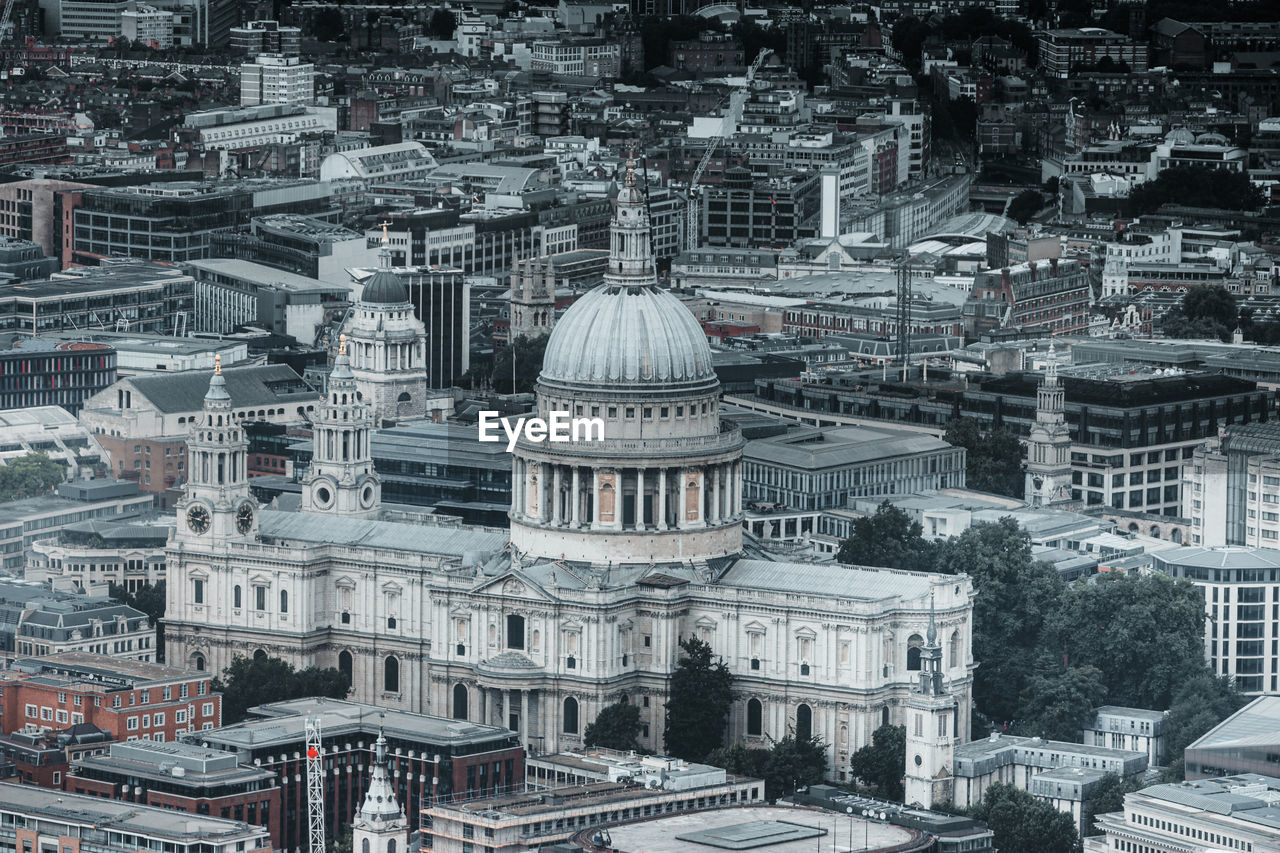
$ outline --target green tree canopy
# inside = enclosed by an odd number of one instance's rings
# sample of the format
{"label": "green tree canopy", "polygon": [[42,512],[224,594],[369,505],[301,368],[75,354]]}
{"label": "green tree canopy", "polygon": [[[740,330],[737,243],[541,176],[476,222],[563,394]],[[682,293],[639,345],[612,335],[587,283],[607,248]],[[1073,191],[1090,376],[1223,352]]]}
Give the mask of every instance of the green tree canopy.
{"label": "green tree canopy", "polygon": [[158,662],[164,662],[165,643],[162,620],[165,614],[166,604],[166,585],[164,579],[153,585],[145,583],[135,592],[130,594],[125,587],[115,583],[110,583],[108,588],[110,597],[115,600],[144,612],[156,629],[157,637],[156,657]]}
{"label": "green tree canopy", "polygon": [[49,491],[64,480],[66,476],[66,467],[42,453],[29,453],[23,456],[12,459],[0,466],[0,502],[37,495]]}
{"label": "green tree canopy", "polygon": [[1191,287],[1177,306],[1166,313],[1160,320],[1161,332],[1168,337],[1183,338],[1216,338],[1223,341],[1229,341],[1236,327],[1242,323],[1249,325],[1248,318],[1241,318],[1235,296],[1223,287]]}
{"label": "green tree canopy", "polygon": [[851,769],[855,777],[873,788],[878,796],[892,800],[901,800],[904,791],[903,782],[905,771],[906,736],[904,726],[885,725],[878,728],[873,732],[871,744],[862,747],[851,756]]}
{"label": "green tree canopy", "polygon": [[930,571],[934,566],[935,545],[923,538],[921,525],[913,520],[902,510],[885,500],[872,516],[859,518],[854,521],[851,534],[842,544],[836,559],[843,563],[920,571]]}
{"label": "green tree canopy", "polygon": [[943,438],[947,443],[966,449],[966,486],[971,489],[1020,498],[1024,496],[1025,482],[1023,464],[1025,449],[1018,437],[1001,428],[983,434],[974,419],[962,417],[949,419]]}
{"label": "green tree canopy", "polygon": [[262,704],[311,697],[346,698],[350,685],[347,675],[336,669],[309,667],[299,671],[284,660],[272,657],[254,658],[237,656],[219,678],[214,679],[212,689],[223,694],[222,715],[224,725],[240,722],[247,717],[249,709]]}
{"label": "green tree canopy", "polygon": [[1141,782],[1135,779],[1126,779],[1114,773],[1106,773],[1094,790],[1086,812],[1084,824],[1086,828],[1085,835],[1099,835],[1103,832],[1095,823],[1096,816],[1123,811],[1124,796],[1141,788]]}
{"label": "green tree canopy", "polygon": [[683,653],[671,678],[671,686],[666,708],[664,735],[665,748],[669,754],[693,762],[703,762],[710,752],[723,744],[725,731],[732,700],[732,677],[724,661],[714,657],[711,646],[695,637],[690,637],[679,644]]}
{"label": "green tree canopy", "polygon": [[1206,666],[1203,671],[1180,686],[1173,697],[1166,720],[1164,761],[1170,768],[1172,778],[1181,779],[1183,772],[1183,754],[1187,746],[1241,708],[1246,700],[1230,679],[1217,676]]}
{"label": "green tree canopy", "polygon": [[817,738],[797,739],[789,735],[769,748],[753,748],[740,744],[714,749],[708,755],[705,762],[723,768],[732,774],[762,779],[765,783],[765,798],[772,801],[792,793],[798,788],[820,783],[824,777],[826,760],[824,744]]}
{"label": "green tree canopy", "polygon": [[1261,193],[1251,182],[1246,172],[1200,166],[1179,166],[1160,171],[1156,178],[1133,187],[1129,196],[1132,213],[1136,215],[1154,213],[1165,203],[1189,206],[1256,211],[1264,202]]}
{"label": "green tree canopy", "polygon": [[1107,699],[1101,671],[1091,667],[1063,667],[1051,662],[1030,677],[1021,697],[1023,711],[1033,715],[1024,718],[1018,729],[1024,734],[1062,741],[1080,742],[1083,727],[1093,718],[1095,709]]}
{"label": "green tree canopy", "polygon": [[499,393],[529,393],[533,391],[541,369],[548,337],[544,336],[532,338],[520,336],[507,347],[497,351],[492,361],[474,365],[460,381],[471,386],[488,385]]}
{"label": "green tree canopy", "polygon": [[1058,811],[1053,805],[1009,784],[997,782],[988,787],[980,804],[972,810],[974,817],[985,822],[994,834],[994,846],[1000,851],[1035,851],[1039,853],[1079,853],[1080,842],[1074,819],[1071,815]]}
{"label": "green tree canopy", "polygon": [[642,729],[642,725],[639,708],[631,704],[620,702],[602,709],[593,722],[587,726],[584,732],[584,745],[589,746],[596,746],[623,751],[627,751],[639,749],[638,739]]}
{"label": "green tree canopy", "polygon": [[446,8],[441,7],[434,11],[429,21],[429,30],[434,38],[441,40],[452,40],[456,27],[457,21],[453,12]]}
{"label": "green tree canopy", "polygon": [[1018,194],[1010,203],[1008,209],[1008,216],[1016,220],[1021,224],[1025,225],[1030,219],[1044,207],[1045,203],[1043,195],[1037,190],[1028,189]]}

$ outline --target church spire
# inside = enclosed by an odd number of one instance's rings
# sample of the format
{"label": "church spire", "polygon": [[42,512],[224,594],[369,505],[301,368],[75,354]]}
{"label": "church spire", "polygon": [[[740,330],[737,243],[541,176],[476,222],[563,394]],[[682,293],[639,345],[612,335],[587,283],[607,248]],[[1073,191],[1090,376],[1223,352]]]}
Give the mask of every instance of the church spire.
{"label": "church spire", "polygon": [[211,536],[218,542],[233,536],[251,534],[256,524],[256,506],[249,498],[247,468],[248,441],[243,428],[233,411],[232,399],[222,369],[221,356],[216,354],[214,368],[202,403],[202,414],[187,441],[187,480],[179,507],[180,518],[187,523],[179,527],[182,535]]}
{"label": "church spire", "polygon": [[646,195],[637,184],[635,158],[626,160],[624,174],[611,223],[611,238],[609,266],[606,275],[606,284],[625,287],[654,286],[656,282]]}
{"label": "church spire", "polygon": [[375,745],[368,789],[353,822],[352,849],[372,853],[406,853],[409,836],[408,822],[404,811],[398,803],[392,778],[387,766],[387,743],[381,725]]}
{"label": "church spire", "polygon": [[325,398],[313,421],[313,462],[303,489],[302,506],[304,511],[326,512],[357,517],[371,517],[380,511],[380,480],[374,470],[371,453],[372,416],[369,406],[362,399],[349,362],[347,336],[340,335],[340,344],[329,378]]}

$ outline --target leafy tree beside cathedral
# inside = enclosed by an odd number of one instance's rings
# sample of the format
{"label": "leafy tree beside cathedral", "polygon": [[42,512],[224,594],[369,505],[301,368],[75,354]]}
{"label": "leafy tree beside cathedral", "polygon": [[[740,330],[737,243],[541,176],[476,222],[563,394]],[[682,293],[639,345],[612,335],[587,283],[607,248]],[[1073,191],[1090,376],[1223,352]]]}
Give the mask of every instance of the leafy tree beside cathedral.
{"label": "leafy tree beside cathedral", "polygon": [[222,674],[213,680],[212,689],[223,695],[222,720],[224,725],[240,722],[248,716],[249,709],[264,704],[308,697],[346,698],[350,688],[349,676],[337,669],[313,667],[297,670],[289,663],[279,658],[237,656]]}
{"label": "leafy tree beside cathedral", "polygon": [[664,743],[668,754],[696,763],[703,763],[712,751],[723,745],[728,718],[733,699],[731,690],[732,676],[724,661],[714,656],[710,645],[693,636],[681,642],[680,647],[683,653],[672,676],[669,697],[667,701]]}

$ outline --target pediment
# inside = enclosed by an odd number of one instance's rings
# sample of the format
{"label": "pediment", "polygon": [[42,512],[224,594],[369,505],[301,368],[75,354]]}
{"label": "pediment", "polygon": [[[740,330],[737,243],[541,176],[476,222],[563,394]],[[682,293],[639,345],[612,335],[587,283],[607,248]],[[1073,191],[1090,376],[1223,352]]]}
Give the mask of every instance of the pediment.
{"label": "pediment", "polygon": [[553,600],[540,586],[522,573],[510,571],[498,577],[486,580],[473,589],[473,593],[496,596],[505,599],[516,599],[540,601],[548,601]]}
{"label": "pediment", "polygon": [[795,631],[795,637],[813,640],[816,639],[817,635],[814,631],[808,628],[801,628]]}
{"label": "pediment", "polygon": [[745,625],[745,631],[748,633],[756,633],[763,634],[767,632],[767,626],[757,621],[753,621]]}

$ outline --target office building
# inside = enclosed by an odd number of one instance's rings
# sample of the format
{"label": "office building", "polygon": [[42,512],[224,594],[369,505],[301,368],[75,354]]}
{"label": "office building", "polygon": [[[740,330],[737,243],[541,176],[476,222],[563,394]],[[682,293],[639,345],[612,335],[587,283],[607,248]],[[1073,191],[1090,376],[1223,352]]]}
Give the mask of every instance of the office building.
{"label": "office building", "polygon": [[1148,65],[1148,46],[1125,35],[1095,27],[1045,30],[1037,32],[1040,66],[1049,76],[1064,79],[1081,70],[1091,70],[1106,58],[1115,66],[1125,65],[1132,72],[1146,72]]}
{"label": "office building", "polygon": [[32,581],[0,581],[0,653],[9,659],[18,656],[41,656],[80,651],[106,655],[124,660],[149,661],[156,656],[156,625],[141,611],[105,598],[105,588],[99,586],[93,595],[70,591],[52,590]]}
{"label": "office building", "polygon": [[1184,515],[1192,520],[1191,544],[1210,548],[1224,545],[1274,549],[1280,548],[1280,424],[1256,423],[1225,429],[1213,439],[1197,448],[1185,471]]}
{"label": "office building", "polygon": [[108,460],[102,447],[68,410],[57,406],[37,406],[28,408],[0,410],[0,467],[33,453],[39,453],[67,467],[68,480],[91,477]]}
{"label": "office building", "polygon": [[0,753],[12,769],[12,778],[5,781],[18,781],[23,784],[61,791],[72,761],[83,755],[105,752],[111,735],[89,724],[82,723],[60,731],[52,731],[30,724],[22,729],[0,737]]}
{"label": "office building", "polygon": [[[1059,376],[1065,393],[1065,418],[1071,438],[1072,500],[1177,517],[1181,514],[1182,466],[1190,461],[1197,447],[1220,431],[1267,420],[1272,407],[1271,395],[1250,381],[1207,373],[1168,376],[1119,368]],[[802,409],[810,419],[820,413],[928,427],[941,432],[953,416],[972,418],[982,431],[1002,428],[1026,438],[1035,420],[1041,376],[1033,372],[957,375],[931,368],[928,384],[914,371],[906,381],[874,371],[847,373],[815,380],[762,378],[756,381],[754,397],[731,401],[785,414]]]}
{"label": "office building", "polygon": [[817,236],[821,210],[820,175],[813,171],[783,172],[767,179],[754,180],[749,170],[741,167],[726,168],[722,184],[703,188],[703,220],[700,225],[701,243],[711,246],[784,248],[798,240]]}
{"label": "office building", "polygon": [[1212,778],[1247,773],[1255,773],[1280,779],[1280,696],[1260,696],[1187,746],[1184,755],[1184,770],[1188,780]]}
{"label": "office building", "polygon": [[1276,651],[1280,638],[1280,625],[1271,613],[1280,601],[1280,551],[1273,549],[1230,547],[1211,548],[1184,547],[1160,551],[1152,555],[1154,569],[1171,577],[1188,580],[1204,591],[1206,614],[1204,643],[1206,658],[1217,674],[1233,678],[1238,688],[1247,695],[1280,692],[1280,654]]}
{"label": "office building", "polygon": [[1035,329],[1046,335],[1081,334],[1088,328],[1091,293],[1087,272],[1078,261],[1051,258],[1046,262],[1030,261],[1001,269],[980,271],[975,275],[970,296],[963,306],[967,334],[972,338],[997,329]]}
{"label": "office building", "polygon": [[1166,712],[1114,706],[1101,706],[1096,710],[1094,719],[1083,729],[1083,744],[1117,749],[1146,752],[1150,767],[1164,764],[1166,721]]}
{"label": "office building", "polygon": [[965,487],[965,451],[928,434],[879,428],[846,426],[830,428],[794,427],[780,435],[748,441],[744,449],[743,490],[745,500],[778,504],[795,509],[819,509],[845,507],[853,498]]}
{"label": "office building", "polygon": [[253,217],[247,229],[212,234],[210,246],[211,257],[232,258],[264,265],[330,284],[350,287],[351,275],[348,271],[355,268],[376,266],[377,252],[362,233],[313,217],[289,214]]}
{"label": "office building", "polygon": [[301,31],[299,27],[286,26],[275,20],[258,20],[248,22],[242,26],[232,27],[230,31],[230,50],[237,53],[244,53],[254,57],[260,54],[273,54],[287,56],[297,56],[300,50]]}
{"label": "office building", "polygon": [[487,797],[482,800],[433,804],[425,813],[430,817],[432,850],[442,853],[460,853],[472,846],[464,839],[473,838],[502,853],[531,853],[568,840],[582,829],[666,813],[686,813],[761,802],[764,794],[762,780],[728,775],[723,769],[662,756],[633,757],[596,749],[581,754],[548,755],[529,762],[529,775],[547,788]]}
{"label": "office building", "polygon": [[1125,795],[1123,812],[1099,816],[1096,823],[1102,834],[1084,839],[1084,853],[1107,853],[1118,850],[1226,850],[1271,853],[1280,849],[1275,803],[1280,796],[1280,779],[1250,772],[1218,778],[1156,785]]}
{"label": "office building", "polygon": [[314,64],[301,62],[297,56],[264,53],[257,56],[254,60],[242,64],[240,68],[240,102],[242,106],[255,106],[265,104],[295,104],[308,105],[314,102],[315,96],[314,76]]}
{"label": "office building", "polygon": [[78,522],[67,525],[50,537],[33,541],[23,577],[30,582],[47,583],[57,578],[66,578],[82,589],[89,589],[91,585],[106,583],[119,585],[131,594],[146,586],[154,586],[165,579],[165,546],[172,526],[167,520],[152,518],[131,518],[123,520],[106,519]]}
{"label": "office building", "polygon": [[168,50],[174,46],[174,13],[131,0],[120,15],[120,36],[136,46],[144,46],[159,50]]}
{"label": "office building", "polygon": [[182,734],[216,728],[221,722],[221,694],[211,692],[209,674],[160,664],[74,651],[40,657],[17,658],[0,675],[4,690],[4,703],[0,708],[6,732],[31,723],[54,730],[86,722],[110,733],[114,741],[146,740],[173,742]]}
{"label": "office building", "polygon": [[326,829],[331,838],[342,835],[360,809],[374,771],[371,760],[376,738],[383,737],[391,768],[391,791],[399,802],[411,805],[406,814],[410,829],[421,828],[420,807],[433,802],[472,798],[524,786],[524,752],[515,733],[506,728],[401,711],[386,707],[332,699],[302,699],[259,706],[250,720],[185,738],[188,743],[237,755],[241,764],[272,772],[280,781],[282,819],[278,846],[289,851],[305,845],[308,833],[306,787],[293,781],[305,774],[305,727],[309,716],[320,724],[324,756],[336,767],[348,767],[335,784],[325,786]]}
{"label": "office building", "polygon": [[72,762],[63,787],[68,792],[175,811],[241,821],[269,832],[274,849],[282,849],[282,782],[273,771],[241,762],[237,753],[176,742],[135,740],[110,744],[105,751],[81,756]]}
{"label": "office building", "polygon": [[137,483],[120,480],[100,479],[96,480],[78,480],[60,484],[53,495],[21,498],[0,504],[0,569],[19,574],[26,562],[27,551],[35,540],[48,537],[67,525],[91,519],[109,519],[120,516],[134,516],[150,512],[155,499],[150,493],[140,492]]}
{"label": "office building", "polygon": [[0,235],[0,281],[10,278],[17,281],[47,278],[59,268],[56,258],[45,256],[40,245],[30,240]]}
{"label": "office building", "polygon": [[[173,334],[192,311],[193,278],[178,269],[139,261],[128,261],[56,274],[55,278],[0,287],[0,331],[31,336],[60,331],[119,330]],[[86,369],[101,371],[107,368],[86,363]]]}
{"label": "office building", "polygon": [[[9,410],[58,407],[73,415],[79,411],[85,400],[107,387],[116,380],[117,354],[109,345],[89,342],[58,341],[37,337],[19,340],[13,350],[0,350],[0,409]],[[30,304],[43,312],[50,301],[33,299]],[[73,300],[57,300],[57,304]]]}
{"label": "office building", "polygon": [[[242,339],[210,337],[206,338],[188,337],[195,318],[179,314],[177,335],[96,330],[69,331],[42,335],[31,340],[31,347],[47,346],[58,348],[86,348],[92,344],[107,347],[113,353],[117,370],[114,378],[161,373],[176,373],[189,370],[211,370],[216,356],[220,357],[224,364],[233,365],[247,361],[250,357],[248,343]],[[24,349],[27,345],[25,341],[19,341],[16,349]]]}
{"label": "office building", "polygon": [[155,808],[79,795],[34,786],[0,783],[0,845],[17,850],[53,850],[58,843],[69,842],[68,847],[81,853],[119,853],[123,849],[169,850],[173,853],[271,853],[273,846],[268,830],[248,823],[202,815],[189,815],[162,808]]}
{"label": "office building", "polygon": [[322,333],[342,318],[350,306],[350,287],[326,282],[245,260],[212,258],[189,263],[187,267],[194,279],[194,329],[198,333],[229,334],[244,326],[253,326],[293,338],[305,346],[319,342]]}

